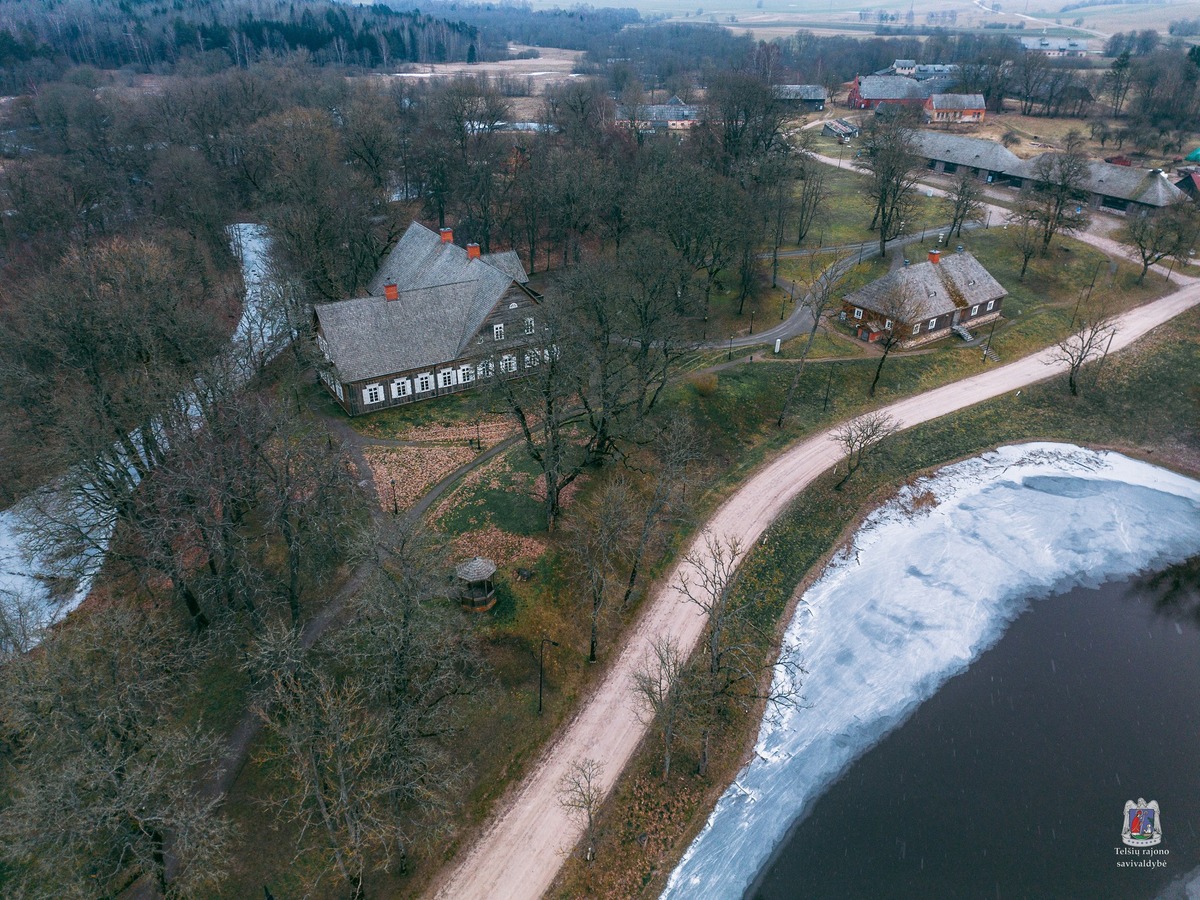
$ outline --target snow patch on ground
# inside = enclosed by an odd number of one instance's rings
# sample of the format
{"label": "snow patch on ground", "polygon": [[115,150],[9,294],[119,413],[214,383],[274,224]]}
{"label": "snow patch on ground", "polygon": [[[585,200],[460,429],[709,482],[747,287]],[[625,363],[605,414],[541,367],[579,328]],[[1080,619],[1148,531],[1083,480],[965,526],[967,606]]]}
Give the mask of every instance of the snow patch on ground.
{"label": "snow patch on ground", "polygon": [[[37,557],[27,549],[23,534],[37,529],[37,513],[29,502],[23,501],[0,512],[0,619],[8,621],[19,620],[23,632],[33,634],[69,613],[85,599],[91,587],[91,576],[74,580],[74,587],[65,595],[52,590],[52,584],[59,573],[64,571],[96,573],[103,561],[103,554],[93,550],[88,559],[59,564]],[[254,362],[265,362],[278,353],[287,337],[287,329],[263,293],[269,271],[269,237],[265,225],[237,224],[228,228],[232,250],[241,263],[245,292],[242,314],[231,341],[231,352],[239,366],[248,367]],[[105,546],[111,533],[111,523],[98,520],[90,525],[93,545]],[[51,485],[43,490],[54,491]]]}
{"label": "snow patch on ground", "polygon": [[[923,701],[995,643],[1031,596],[1047,595],[1163,567],[1200,551],[1200,482],[1117,454],[1057,444],[1040,443],[1006,447],[942,469],[870,515],[854,538],[800,600],[780,650],[806,669],[803,707],[763,721],[753,760],[740,772],[673,873],[662,896],[669,898],[730,898],[742,896],[791,827],[854,760],[899,724]],[[936,505],[912,501],[928,491],[938,499]]]}

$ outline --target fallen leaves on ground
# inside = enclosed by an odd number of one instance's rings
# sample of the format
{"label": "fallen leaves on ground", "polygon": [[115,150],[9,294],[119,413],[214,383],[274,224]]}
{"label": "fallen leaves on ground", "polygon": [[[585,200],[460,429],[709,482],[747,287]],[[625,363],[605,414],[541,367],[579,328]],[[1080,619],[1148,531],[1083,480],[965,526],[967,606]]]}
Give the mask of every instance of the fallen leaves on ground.
{"label": "fallen leaves on ground", "polygon": [[469,443],[478,438],[483,448],[490,447],[517,433],[516,425],[509,417],[501,415],[489,415],[481,418],[478,422],[472,421],[449,424],[439,424],[417,425],[399,430],[394,436],[395,439],[407,441],[441,443]]}
{"label": "fallen leaves on ground", "polygon": [[490,524],[465,534],[461,535],[452,541],[455,560],[478,556],[493,560],[499,569],[511,568],[519,561],[536,559],[546,549],[543,539],[516,535],[503,531]]}
{"label": "fallen leaves on ground", "polygon": [[366,447],[363,452],[370,466],[381,505],[386,508],[393,502],[392,485],[394,480],[396,507],[403,509],[413,505],[435,484],[457,468],[475,458],[475,453],[466,446],[434,446],[430,447]]}

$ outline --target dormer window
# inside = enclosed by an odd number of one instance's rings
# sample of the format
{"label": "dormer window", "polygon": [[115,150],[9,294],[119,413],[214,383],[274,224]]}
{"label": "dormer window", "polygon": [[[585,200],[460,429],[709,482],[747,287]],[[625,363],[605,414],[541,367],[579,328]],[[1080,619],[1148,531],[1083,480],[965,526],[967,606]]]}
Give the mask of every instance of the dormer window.
{"label": "dormer window", "polygon": [[499,323],[493,325],[493,334],[494,340],[499,341],[504,339],[504,323]]}

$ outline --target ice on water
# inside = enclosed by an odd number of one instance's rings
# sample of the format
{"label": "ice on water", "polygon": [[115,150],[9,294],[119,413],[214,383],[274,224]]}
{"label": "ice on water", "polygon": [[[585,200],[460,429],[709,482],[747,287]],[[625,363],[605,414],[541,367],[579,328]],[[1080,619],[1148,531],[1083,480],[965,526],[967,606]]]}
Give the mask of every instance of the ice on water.
{"label": "ice on water", "polygon": [[[948,467],[910,487],[873,514],[802,599],[783,639],[783,651],[807,669],[802,708],[763,720],[754,757],[724,796],[672,875],[663,897],[740,898],[794,823],[841,772],[957,672],[995,643],[1029,598],[1096,584],[1181,560],[1200,551],[1200,483],[1119,454],[1041,443],[1006,447]],[[937,498],[932,509],[911,500],[928,491]]]}
{"label": "ice on water", "polygon": [[[65,615],[81,603],[90,589],[90,576],[79,579],[68,596],[54,597],[47,582],[55,576],[57,566],[30,554],[22,537],[28,530],[37,528],[37,514],[28,503],[20,503],[0,512],[0,616],[10,620],[14,617],[26,619],[25,630],[33,632]],[[268,273],[269,239],[264,225],[238,224],[229,228],[231,247],[241,263],[245,293],[242,315],[232,339],[233,351],[240,360],[267,358],[277,352],[279,343],[286,336],[262,291]],[[91,544],[106,547],[112,524],[98,519],[88,526],[93,532]],[[90,560],[76,560],[68,567],[73,571],[96,572],[102,560],[102,554],[94,551]]]}

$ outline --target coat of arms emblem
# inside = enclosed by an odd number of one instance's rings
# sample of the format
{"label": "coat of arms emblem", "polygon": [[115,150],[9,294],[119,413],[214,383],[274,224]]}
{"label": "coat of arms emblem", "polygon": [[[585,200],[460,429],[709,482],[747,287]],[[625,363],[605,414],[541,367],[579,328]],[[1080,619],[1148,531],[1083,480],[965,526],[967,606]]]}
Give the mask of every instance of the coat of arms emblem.
{"label": "coat of arms emblem", "polygon": [[1159,844],[1162,839],[1161,818],[1157,801],[1148,802],[1140,798],[1135,802],[1129,801],[1125,804],[1122,833],[1122,840],[1125,845],[1136,847],[1147,847]]}

